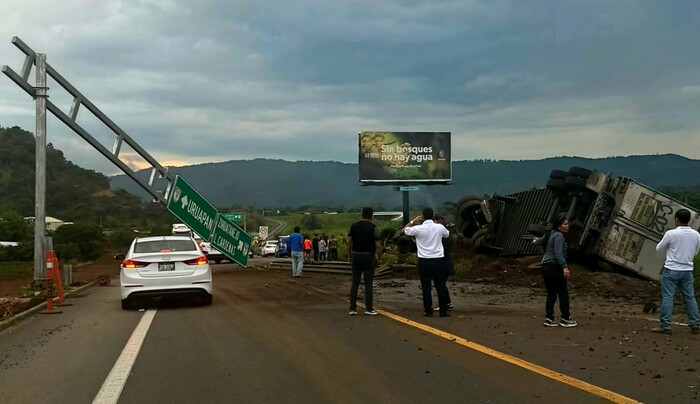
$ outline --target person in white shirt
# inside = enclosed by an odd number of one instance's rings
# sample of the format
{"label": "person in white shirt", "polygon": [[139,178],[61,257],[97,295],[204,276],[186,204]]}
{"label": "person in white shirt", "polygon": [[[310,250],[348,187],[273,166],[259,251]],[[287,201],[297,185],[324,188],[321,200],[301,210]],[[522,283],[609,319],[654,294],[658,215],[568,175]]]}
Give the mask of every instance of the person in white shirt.
{"label": "person in white shirt", "polygon": [[700,233],[688,226],[692,215],[688,209],[679,209],[675,215],[675,222],[676,228],[666,232],[656,247],[657,252],[666,251],[666,258],[662,273],[661,285],[662,289],[662,300],[659,327],[652,328],[651,331],[657,333],[671,334],[671,319],[672,309],[676,288],[680,290],[689,320],[689,325],[693,334],[700,334],[700,316],[694,292],[693,266],[693,260],[700,250]]}
{"label": "person in white shirt", "polygon": [[425,208],[422,215],[410,221],[402,230],[404,234],[415,237],[417,247],[418,263],[424,307],[424,316],[433,317],[431,282],[434,283],[437,292],[440,317],[449,317],[448,311],[449,293],[446,286],[446,280],[448,269],[444,257],[444,251],[441,239],[449,237],[449,231],[441,224],[435,223],[433,209]]}

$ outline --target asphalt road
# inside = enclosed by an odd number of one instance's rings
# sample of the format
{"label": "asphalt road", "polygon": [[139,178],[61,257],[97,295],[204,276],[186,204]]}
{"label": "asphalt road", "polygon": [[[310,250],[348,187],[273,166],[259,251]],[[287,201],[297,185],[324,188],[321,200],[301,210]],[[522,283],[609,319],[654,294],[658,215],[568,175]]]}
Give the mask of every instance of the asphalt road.
{"label": "asphalt road", "polygon": [[[349,317],[344,297],[326,293],[299,280],[292,280],[287,273],[220,265],[216,269],[214,305],[198,306],[186,301],[165,302],[146,311],[121,311],[118,286],[98,287],[86,290],[84,297],[71,299],[74,305],[55,315],[38,315],[0,333],[0,403],[90,403],[95,399],[143,318],[153,317],[139,351],[130,351],[136,360],[123,381],[123,389],[114,395],[120,403],[185,403],[202,402],[331,403],[362,402],[385,403],[469,403],[473,402],[506,403],[550,402],[583,403],[605,401],[601,397],[451,341],[386,315]],[[431,320],[432,327],[439,328],[438,318]]]}

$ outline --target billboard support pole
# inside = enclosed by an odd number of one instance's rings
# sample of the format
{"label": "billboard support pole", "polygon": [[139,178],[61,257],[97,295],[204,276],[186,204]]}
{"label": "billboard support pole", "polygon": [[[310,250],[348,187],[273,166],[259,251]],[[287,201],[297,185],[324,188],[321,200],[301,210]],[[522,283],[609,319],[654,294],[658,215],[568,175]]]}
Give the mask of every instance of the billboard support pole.
{"label": "billboard support pole", "polygon": [[410,220],[409,215],[409,191],[401,191],[403,195],[403,225],[406,226]]}

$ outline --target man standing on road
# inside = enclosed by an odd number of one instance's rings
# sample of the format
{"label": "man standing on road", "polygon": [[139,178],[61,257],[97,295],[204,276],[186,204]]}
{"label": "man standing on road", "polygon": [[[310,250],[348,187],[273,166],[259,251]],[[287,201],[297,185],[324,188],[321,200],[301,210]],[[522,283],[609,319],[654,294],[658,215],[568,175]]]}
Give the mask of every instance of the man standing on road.
{"label": "man standing on road", "polygon": [[675,215],[675,221],[676,229],[668,230],[656,247],[657,252],[666,251],[666,258],[662,273],[661,285],[662,289],[662,298],[660,318],[660,326],[650,330],[657,333],[671,334],[671,321],[672,309],[676,288],[680,290],[689,320],[689,325],[693,334],[700,334],[700,316],[694,292],[694,286],[693,271],[694,267],[693,260],[700,250],[700,233],[688,226],[692,214],[686,209],[679,209]]}
{"label": "man standing on road", "polygon": [[312,241],[313,258],[313,262],[317,262],[319,258],[319,239],[318,234],[314,234]]}
{"label": "man standing on road", "polygon": [[303,266],[304,260],[304,239],[300,232],[300,227],[296,226],[293,233],[289,236],[288,245],[291,253],[292,263],[292,273],[293,277],[300,277],[302,273]]}
{"label": "man standing on road", "polygon": [[365,207],[362,211],[362,220],[352,224],[349,230],[347,240],[352,268],[352,281],[350,295],[350,307],[349,316],[357,315],[357,295],[360,282],[361,276],[364,278],[365,315],[376,315],[377,313],[373,308],[373,279],[375,270],[381,254],[380,233],[376,225],[372,223],[373,211],[372,207]]}
{"label": "man standing on road", "polygon": [[431,280],[434,284],[437,292],[440,317],[445,317],[449,316],[448,312],[449,293],[446,286],[447,268],[444,258],[444,251],[441,239],[449,237],[449,232],[446,227],[433,221],[434,213],[432,208],[425,208],[422,215],[410,221],[402,230],[406,235],[415,237],[417,247],[418,263],[424,307],[424,316],[429,317],[433,316],[431,285]]}

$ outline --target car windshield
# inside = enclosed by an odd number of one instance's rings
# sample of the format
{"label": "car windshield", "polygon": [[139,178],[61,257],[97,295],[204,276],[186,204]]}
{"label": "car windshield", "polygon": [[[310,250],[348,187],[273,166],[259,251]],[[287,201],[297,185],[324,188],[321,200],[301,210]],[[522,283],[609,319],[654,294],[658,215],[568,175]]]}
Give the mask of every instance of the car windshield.
{"label": "car windshield", "polygon": [[196,246],[192,240],[153,240],[149,241],[137,242],[134,247],[134,253],[143,253],[166,252],[193,251],[197,250]]}

